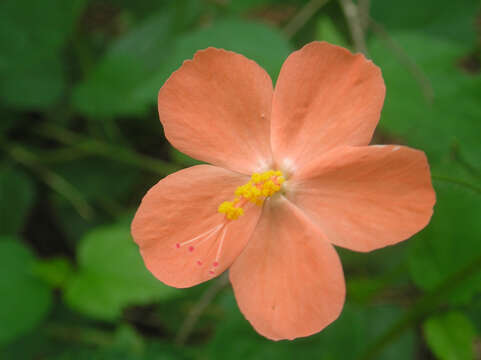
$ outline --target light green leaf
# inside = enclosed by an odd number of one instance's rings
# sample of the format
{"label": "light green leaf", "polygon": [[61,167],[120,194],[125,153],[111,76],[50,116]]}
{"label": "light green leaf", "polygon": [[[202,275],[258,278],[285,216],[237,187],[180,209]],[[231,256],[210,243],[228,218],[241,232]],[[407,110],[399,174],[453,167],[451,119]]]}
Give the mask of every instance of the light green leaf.
{"label": "light green leaf", "polygon": [[63,257],[57,257],[46,260],[37,261],[32,270],[35,275],[46,283],[53,287],[59,287],[65,284],[71,275],[73,270],[71,264],[67,258]]}
{"label": "light green leaf", "polygon": [[13,235],[18,233],[22,230],[35,198],[34,185],[28,176],[21,172],[12,168],[4,167],[0,170],[0,235]]}
{"label": "light green leaf", "polygon": [[36,278],[32,274],[32,269],[35,259],[31,252],[16,239],[4,238],[0,238],[0,263],[2,264],[0,276],[0,346],[28,332],[41,323],[48,313],[51,303],[51,292],[49,287],[44,283]]}
{"label": "light green leaf", "polygon": [[345,37],[341,34],[334,24],[330,17],[326,16],[322,16],[317,22],[317,40],[328,41],[326,42],[344,47],[348,47],[348,42]]}
{"label": "light green leaf", "polygon": [[93,230],[83,238],[78,249],[78,259],[79,267],[78,271],[67,284],[65,291],[65,301],[73,308],[92,317],[108,320],[114,320],[120,316],[124,307],[131,305],[146,304],[173,296],[177,293],[175,289],[168,287],[157,280],[148,271],[142,261],[138,248],[131,239],[129,227],[121,224]]}
{"label": "light green leaf", "polygon": [[474,360],[474,341],[476,334],[476,330],[470,320],[463,314],[459,312],[450,312],[449,314],[434,316],[428,319],[423,325],[424,332],[428,345],[437,358],[441,360]]}

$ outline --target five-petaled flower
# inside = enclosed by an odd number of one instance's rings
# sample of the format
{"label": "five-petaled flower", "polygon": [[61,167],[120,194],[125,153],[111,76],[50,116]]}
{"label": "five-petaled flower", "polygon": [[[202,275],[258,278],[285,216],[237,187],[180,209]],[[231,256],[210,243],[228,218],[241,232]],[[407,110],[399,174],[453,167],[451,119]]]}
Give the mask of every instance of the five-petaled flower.
{"label": "five-petaled flower", "polygon": [[379,68],[360,54],[354,55],[345,49],[322,42],[314,42],[291,54],[282,67],[275,89],[268,74],[253,61],[233,52],[212,48],[199,51],[166,81],[158,96],[158,110],[167,138],[173,146],[194,158],[213,164],[193,166],[170,175],[153,186],[145,196],[132,222],[132,233],[148,269],[162,282],[173,287],[190,287],[217,276],[229,268],[229,275],[240,310],[259,333],[273,340],[297,338],[319,332],[339,316],[345,300],[345,284],[341,264],[333,245],[364,252],[394,244],[406,239],[426,226],[430,219],[435,201],[427,160],[423,152],[402,146],[383,145],[368,146],[380,116],[385,94],[384,82]]}

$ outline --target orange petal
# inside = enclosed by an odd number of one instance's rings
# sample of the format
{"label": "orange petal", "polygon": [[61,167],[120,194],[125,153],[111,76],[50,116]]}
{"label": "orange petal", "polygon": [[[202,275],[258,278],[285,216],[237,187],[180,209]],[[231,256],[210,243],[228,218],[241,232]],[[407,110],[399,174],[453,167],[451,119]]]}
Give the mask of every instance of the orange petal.
{"label": "orange petal", "polygon": [[337,149],[321,158],[292,177],[288,197],[307,214],[333,244],[357,251],[368,251],[394,244],[408,238],[425,227],[431,218],[435,201],[435,195],[431,182],[429,167],[425,154],[417,150],[401,146],[376,145],[365,147],[346,147]]}
{"label": "orange petal", "polygon": [[248,174],[270,166],[272,161],[270,146],[270,119],[273,89],[270,77],[262,68],[253,61],[233,52],[212,48],[196,52],[192,60],[185,61],[179,70],[175,71],[159,91],[158,100],[159,115],[167,138],[176,148],[194,158],[243,173]]}
{"label": "orange petal", "polygon": [[309,223],[302,212],[283,197],[266,201],[262,216],[256,229],[246,248],[232,266],[230,272],[230,277],[238,304],[243,314],[260,334],[273,340],[290,339],[311,335],[323,329],[338,317],[343,307],[345,296],[345,285],[341,263],[334,248],[324,240],[316,227]]}
{"label": "orange petal", "polygon": [[[223,201],[232,199],[236,187],[246,182],[249,178],[218,167],[207,165],[200,165],[182,170],[166,177],[149,190],[143,199],[132,223],[132,235],[139,247],[147,268],[161,281],[168,285],[176,287],[188,287],[198,284],[222,273],[233,261],[243,249],[257,222],[260,212],[260,207],[253,206],[242,217],[234,221],[226,221],[223,214],[218,213],[217,208]],[[225,235],[218,264],[214,265],[223,234]]]}
{"label": "orange petal", "polygon": [[274,93],[272,115],[272,149],[277,165],[282,168],[289,167],[289,163],[298,168],[338,145],[367,145],[379,120],[385,94],[385,85],[379,68],[361,54],[353,55],[346,49],[323,42],[313,42],[290,55],[283,65]]}

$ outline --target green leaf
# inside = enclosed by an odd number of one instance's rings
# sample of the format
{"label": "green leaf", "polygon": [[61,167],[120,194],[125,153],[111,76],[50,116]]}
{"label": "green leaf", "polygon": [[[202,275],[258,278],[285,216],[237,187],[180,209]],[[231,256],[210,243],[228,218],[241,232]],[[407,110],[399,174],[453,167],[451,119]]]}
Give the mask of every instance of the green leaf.
{"label": "green leaf", "polygon": [[[410,240],[409,263],[409,268],[412,280],[423,290],[432,290],[450,276],[456,272],[462,269],[481,255],[481,243],[478,238],[481,233],[481,224],[478,217],[481,212],[481,204],[479,200],[479,195],[473,194],[469,189],[465,189],[458,186],[442,183],[436,183],[437,201],[433,217],[429,226],[417,236]],[[458,285],[457,291],[450,296],[451,300],[457,302],[468,302],[473,295],[481,291],[481,269],[477,274]]]}
{"label": "green leaf", "polygon": [[115,116],[136,115],[145,113],[156,100],[157,93],[162,83],[157,84],[157,89],[140,97],[137,89],[151,78],[153,73],[161,66],[166,57],[170,55],[170,45],[172,34],[172,20],[169,12],[161,12],[150,17],[115,42],[83,82],[74,89],[74,105],[78,111],[89,116],[111,117]]}
{"label": "green leaf", "polygon": [[278,29],[260,23],[229,19],[214,22],[211,26],[196,31],[181,37],[178,39],[173,60],[177,67],[186,59],[191,59],[196,51],[211,46],[237,52],[255,61],[261,66],[275,79],[279,72],[284,61],[291,51],[291,46]]}
{"label": "green leaf", "polygon": [[79,266],[78,272],[72,276],[71,280],[66,284],[65,299],[68,305],[85,314],[99,319],[114,320],[120,316],[124,306],[146,304],[176,295],[176,290],[160,283],[148,271],[142,261],[138,248],[131,239],[129,227],[122,224],[93,230],[82,239],[77,253]]}
{"label": "green leaf", "polygon": [[177,37],[173,44],[172,19],[170,13],[163,12],[150,18],[115,43],[85,81],[78,85],[74,94],[74,104],[78,111],[91,116],[115,116],[136,115],[144,113],[155,103],[158,91],[170,74],[178,68],[184,60],[192,58],[196,51],[211,46],[223,48],[238,52],[256,61],[262,66],[275,78],[280,70],[282,64],[290,51],[290,47],[279,31],[262,24],[237,20],[226,20],[215,22],[211,26]]}
{"label": "green leaf", "polygon": [[21,172],[12,168],[4,167],[0,170],[0,235],[13,235],[18,233],[22,230],[35,198],[34,185],[28,176]]}
{"label": "green leaf", "polygon": [[49,287],[44,283],[33,276],[31,271],[35,261],[35,259],[31,252],[16,239],[4,238],[0,238],[0,262],[2,265],[2,270],[0,274],[0,345],[7,343],[24,334],[32,330],[42,322],[48,313],[51,303],[51,292]]}
{"label": "green leaf", "polygon": [[[353,360],[358,359],[369,343],[373,341],[395,321],[403,313],[398,307],[377,305],[369,307],[364,306],[360,307],[350,304],[346,304],[339,318],[319,333],[308,337],[289,341],[273,342],[257,334],[250,324],[242,316],[231,293],[221,298],[221,305],[225,313],[208,348],[208,358],[215,359],[264,359],[268,358],[277,359],[294,359],[292,358],[331,360],[338,359]],[[377,359],[390,360],[401,360],[413,358],[415,351],[414,331],[408,331],[380,353]]]}
{"label": "green leaf", "polygon": [[475,40],[475,18],[480,5],[479,0],[459,0],[455,2],[448,0],[425,0],[421,2],[414,0],[405,0],[400,4],[393,4],[384,0],[372,0],[370,12],[372,17],[386,26],[390,30],[407,29],[412,30],[416,29],[425,33],[438,37],[442,37],[469,44],[472,44]]}
{"label": "green leaf", "polygon": [[478,150],[478,140],[476,134],[481,133],[481,110],[479,106],[479,89],[481,85],[481,75],[468,76],[457,63],[465,55],[468,49],[455,42],[438,39],[417,33],[407,32],[392,35],[393,41],[405,50],[403,55],[398,55],[384,42],[378,39],[372,42],[370,50],[373,60],[382,70],[386,84],[387,94],[380,124],[381,128],[402,139],[410,145],[426,150],[431,164],[452,160],[451,152],[454,146],[458,145],[463,153],[468,157],[467,161],[478,166],[481,162],[481,154]]}
{"label": "green leaf", "polygon": [[152,75],[151,79],[138,89],[137,93],[139,97],[146,97],[156,93],[173,71],[179,68],[185,60],[192,58],[196,51],[212,46],[229,50],[239,53],[255,61],[268,72],[275,81],[285,59],[291,51],[291,47],[289,43],[278,30],[260,23],[229,19],[214,22],[209,26],[186,34],[177,38],[172,54],[158,72]]}
{"label": "green leaf", "polygon": [[471,322],[463,313],[457,312],[451,312],[444,315],[434,316],[428,319],[423,325],[424,332],[428,345],[437,358],[441,360],[470,360],[474,359],[474,342],[476,334],[476,330]]}
{"label": "green leaf", "polygon": [[61,97],[64,90],[64,68],[61,56],[61,51],[73,28],[76,20],[84,6],[84,0],[65,1],[61,0],[2,0],[0,4],[0,11],[2,18],[0,25],[0,98],[7,104],[12,107],[24,109],[43,109],[51,105]]}

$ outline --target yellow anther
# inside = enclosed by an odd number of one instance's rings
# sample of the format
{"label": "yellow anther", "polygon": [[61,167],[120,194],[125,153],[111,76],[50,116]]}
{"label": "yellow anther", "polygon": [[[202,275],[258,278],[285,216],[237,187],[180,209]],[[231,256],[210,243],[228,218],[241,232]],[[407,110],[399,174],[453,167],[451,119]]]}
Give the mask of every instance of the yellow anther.
{"label": "yellow anther", "polygon": [[218,210],[218,212],[223,213],[224,213],[229,220],[234,220],[238,218],[244,214],[244,210],[240,207],[236,207],[235,204],[239,201],[236,198],[233,202],[229,201],[225,201],[219,205]]}
{"label": "yellow anther", "polygon": [[237,219],[244,214],[243,205],[248,201],[260,206],[261,206],[266,198],[273,195],[281,189],[281,187],[285,180],[281,171],[270,170],[263,173],[253,173],[250,180],[247,183],[236,188],[235,192],[236,198],[232,201],[226,201],[219,205],[217,212],[224,213],[228,220],[233,220]]}

